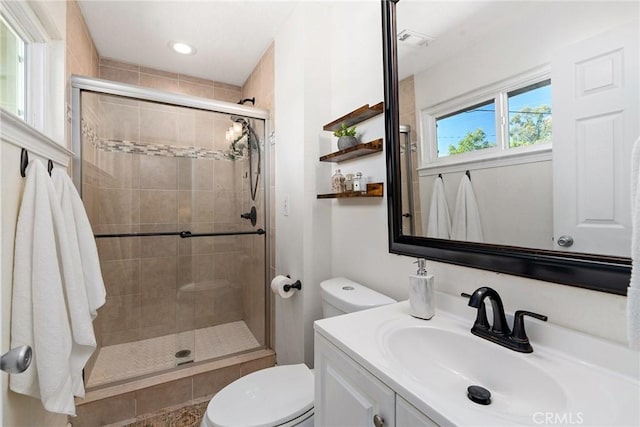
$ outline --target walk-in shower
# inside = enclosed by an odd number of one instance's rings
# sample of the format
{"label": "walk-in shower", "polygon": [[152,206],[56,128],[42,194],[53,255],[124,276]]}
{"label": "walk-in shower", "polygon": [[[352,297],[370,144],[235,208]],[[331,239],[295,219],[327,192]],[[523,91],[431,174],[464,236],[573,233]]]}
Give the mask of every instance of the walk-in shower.
{"label": "walk-in shower", "polygon": [[[72,81],[72,122],[75,159],[73,167],[74,178],[79,187],[96,237],[108,299],[94,323],[99,348],[85,371],[87,389],[172,369],[177,367],[269,347],[266,287],[268,250],[266,235],[268,220],[265,150],[268,112],[251,107],[163,92],[100,80],[74,77]],[[240,131],[230,139],[227,130],[236,123]]]}

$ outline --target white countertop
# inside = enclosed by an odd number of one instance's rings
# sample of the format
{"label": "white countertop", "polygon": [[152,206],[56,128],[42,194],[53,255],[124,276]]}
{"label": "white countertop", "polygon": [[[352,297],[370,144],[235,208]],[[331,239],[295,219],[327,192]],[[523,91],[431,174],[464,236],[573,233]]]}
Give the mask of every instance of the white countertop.
{"label": "white countertop", "polygon": [[[437,292],[437,307],[435,316],[429,321],[410,317],[408,301],[317,321],[314,326],[316,331],[385,383],[397,393],[440,425],[521,425],[562,424],[612,426],[640,425],[640,353],[618,344],[536,320],[525,319],[527,333],[534,349],[533,353],[518,353],[470,334],[477,310],[466,305],[467,299]],[[496,346],[488,350],[509,352],[499,355],[518,362],[517,366],[532,366],[532,372],[539,372],[558,385],[539,408],[527,407],[527,384],[521,384],[510,372],[511,379],[500,366],[491,366],[492,361],[482,361],[483,377],[500,380],[494,386],[495,404],[484,406],[471,402],[466,395],[466,388],[451,390],[454,381],[440,382],[444,377],[430,381],[401,365],[385,345],[385,337],[397,329],[422,327],[437,328],[463,336],[466,343],[468,334],[471,354],[482,346]],[[437,350],[438,343],[415,342],[415,354],[405,355],[418,367],[424,354],[425,363],[429,363],[428,352]],[[506,383],[506,390],[497,390]],[[508,316],[511,326],[513,318]],[[475,381],[469,377],[470,385]]]}

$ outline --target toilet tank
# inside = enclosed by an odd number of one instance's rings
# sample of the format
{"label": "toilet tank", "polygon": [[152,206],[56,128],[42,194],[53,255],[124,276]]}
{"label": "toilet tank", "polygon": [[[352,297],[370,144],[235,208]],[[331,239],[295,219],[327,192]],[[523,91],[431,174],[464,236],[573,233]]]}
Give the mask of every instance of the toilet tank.
{"label": "toilet tank", "polygon": [[326,280],[320,283],[321,288],[323,316],[325,318],[358,311],[383,305],[395,303],[395,300],[368,288],[360,284],[343,277],[339,277]]}

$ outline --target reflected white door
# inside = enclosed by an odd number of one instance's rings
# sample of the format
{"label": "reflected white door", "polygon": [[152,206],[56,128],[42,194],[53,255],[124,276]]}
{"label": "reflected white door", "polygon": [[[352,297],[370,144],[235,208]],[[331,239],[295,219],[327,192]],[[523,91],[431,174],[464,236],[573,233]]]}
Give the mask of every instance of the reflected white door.
{"label": "reflected white door", "polygon": [[[632,25],[601,34],[561,50],[552,61],[554,198],[554,245],[557,250],[624,256],[629,256],[631,231],[630,200],[630,163],[632,144],[639,135],[639,108],[638,25],[637,21]],[[567,246],[568,237],[574,242]]]}

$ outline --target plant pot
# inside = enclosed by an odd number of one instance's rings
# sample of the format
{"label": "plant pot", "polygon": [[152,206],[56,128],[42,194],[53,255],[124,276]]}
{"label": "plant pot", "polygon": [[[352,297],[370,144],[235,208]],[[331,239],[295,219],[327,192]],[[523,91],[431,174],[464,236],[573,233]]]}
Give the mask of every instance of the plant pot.
{"label": "plant pot", "polygon": [[359,143],[358,139],[354,136],[342,136],[338,138],[338,149],[341,150],[357,145]]}

